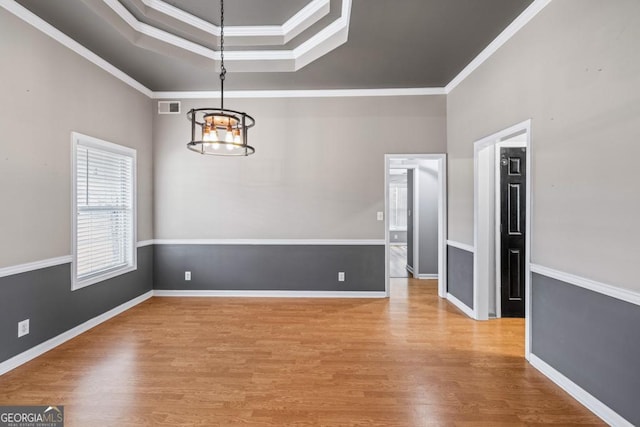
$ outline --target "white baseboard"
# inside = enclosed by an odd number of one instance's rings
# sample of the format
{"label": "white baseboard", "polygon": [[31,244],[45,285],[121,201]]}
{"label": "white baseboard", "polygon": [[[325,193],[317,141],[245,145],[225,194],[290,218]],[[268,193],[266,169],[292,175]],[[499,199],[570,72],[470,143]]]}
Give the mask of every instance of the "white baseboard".
{"label": "white baseboard", "polygon": [[153,290],[144,294],[114,308],[75,327],[67,331],[13,357],[4,362],[0,363],[0,376],[18,367],[68,341],[98,325],[147,300],[153,296]]}
{"label": "white baseboard", "polygon": [[469,307],[450,293],[447,293],[446,299],[449,301],[459,309],[465,314],[470,317],[470,318],[475,319],[475,314],[474,310]]}
{"label": "white baseboard", "polygon": [[420,274],[416,277],[419,279],[438,279],[438,274]]}
{"label": "white baseboard", "polygon": [[538,357],[531,353],[529,360],[532,366],[533,366],[557,385],[588,409],[604,421],[610,425],[619,427],[626,426],[632,427],[633,425],[613,410],[551,366]]}
{"label": "white baseboard", "polygon": [[154,290],[154,296],[159,297],[240,297],[263,298],[385,298],[387,294],[383,291],[378,292],[376,291],[270,291],[248,290]]}

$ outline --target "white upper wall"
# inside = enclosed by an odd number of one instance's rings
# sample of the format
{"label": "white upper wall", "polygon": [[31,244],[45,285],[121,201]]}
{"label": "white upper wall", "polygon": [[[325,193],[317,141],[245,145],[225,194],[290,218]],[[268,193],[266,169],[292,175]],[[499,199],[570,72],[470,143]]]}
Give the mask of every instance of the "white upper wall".
{"label": "white upper wall", "polygon": [[71,255],[71,132],[75,131],[136,149],[138,153],[138,240],[152,239],[152,215],[151,100],[3,9],[0,9],[0,91],[3,101],[0,105],[0,195],[2,202],[0,213],[0,267]]}
{"label": "white upper wall", "polygon": [[[227,158],[203,156],[185,149],[190,136],[190,126],[184,115],[156,115],[154,120],[155,210],[155,239],[384,239],[384,222],[376,220],[376,212],[384,210],[384,154],[407,153],[444,153],[446,148],[446,101],[444,96],[408,96],[403,97],[235,99],[226,101],[228,108],[245,111],[254,116],[257,122],[250,134],[250,142],[257,150],[255,155],[245,158]],[[194,107],[219,106],[219,100],[182,100],[183,113]]]}
{"label": "white upper wall", "polygon": [[555,0],[449,94],[447,100],[447,120],[449,167],[449,239],[473,245],[473,141],[525,120],[532,118],[532,171],[533,175],[532,262],[545,266],[624,288],[640,290],[636,267],[640,259],[640,231],[635,225],[640,209],[640,169],[636,164],[640,154],[640,5],[637,0]]}

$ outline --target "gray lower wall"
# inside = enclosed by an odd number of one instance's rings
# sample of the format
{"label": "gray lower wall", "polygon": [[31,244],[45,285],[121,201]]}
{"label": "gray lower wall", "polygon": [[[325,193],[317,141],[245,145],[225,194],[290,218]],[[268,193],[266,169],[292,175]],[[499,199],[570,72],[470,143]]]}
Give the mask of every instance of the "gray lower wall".
{"label": "gray lower wall", "polygon": [[392,243],[402,243],[406,244],[407,242],[407,231],[397,231],[391,230],[389,231],[390,241]]}
{"label": "gray lower wall", "polygon": [[474,254],[456,247],[451,246],[447,246],[447,292],[454,296],[470,308],[474,309],[473,296],[473,261]]}
{"label": "gray lower wall", "polygon": [[[275,290],[308,291],[384,291],[385,282],[384,275],[384,245],[155,245],[154,289],[165,290]],[[337,278],[339,270],[346,273],[346,282],[338,282]],[[192,271],[192,281],[185,281],[184,276],[185,271]]]}
{"label": "gray lower wall", "polygon": [[[126,302],[151,290],[153,285],[153,246],[138,248],[138,269],[134,271],[97,284],[86,287],[75,291],[71,291],[71,272],[70,263],[0,278],[0,363],[73,328]],[[17,337],[17,322],[30,318],[30,333],[22,338]]]}
{"label": "gray lower wall", "polygon": [[532,353],[560,372],[634,425],[640,425],[640,408],[638,401],[640,394],[640,370],[638,366],[640,359],[640,307],[602,294],[537,274],[532,275]]}

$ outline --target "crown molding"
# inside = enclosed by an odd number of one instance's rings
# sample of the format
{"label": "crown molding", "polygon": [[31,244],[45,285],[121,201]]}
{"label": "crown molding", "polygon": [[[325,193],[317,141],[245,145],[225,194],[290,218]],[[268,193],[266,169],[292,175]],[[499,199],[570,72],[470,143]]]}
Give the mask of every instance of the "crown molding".
{"label": "crown molding", "polygon": [[[341,16],[295,48],[287,50],[263,50],[225,51],[226,61],[230,71],[239,72],[252,72],[259,71],[278,72],[295,71],[323,56],[347,41],[352,0],[342,0]],[[135,46],[187,60],[194,64],[206,66],[221,60],[220,52],[140,21],[118,0],[82,0],[86,5],[109,23]],[[301,16],[294,16],[295,20],[289,26],[292,32],[285,34],[283,29],[274,26],[256,27],[233,27],[225,28],[225,36],[245,37],[241,44],[253,45],[274,44],[273,40],[256,43],[261,37],[281,37],[280,44],[285,44],[285,38],[291,38],[305,30],[296,23],[314,24],[312,16],[318,17],[328,5],[321,2],[329,0],[315,0],[310,3],[312,7]],[[178,9],[159,0],[139,0],[157,8],[174,17],[182,17],[181,23],[188,22],[207,35],[207,31],[219,34],[220,29],[186,13],[179,14]]]}
{"label": "crown molding", "polygon": [[86,59],[118,79],[152,99],[153,95],[151,90],[94,53],[89,50],[24,7],[20,5],[13,0],[0,0],[0,6],[17,17]]}
{"label": "crown molding", "polygon": [[[327,15],[330,11],[330,0],[312,0],[287,21],[281,25],[255,26],[225,26],[225,38],[229,45],[284,45]],[[219,26],[197,17],[162,0],[131,0],[134,5],[145,17],[154,19],[174,28],[186,28],[190,31],[194,31],[204,37],[214,37],[219,38],[221,33]]]}
{"label": "crown molding", "polygon": [[[225,92],[225,96],[232,98],[285,98],[310,97],[386,96],[447,95],[541,11],[549,4],[552,0],[536,0],[519,16],[491,43],[448,84],[443,88],[372,89],[317,90],[247,91],[233,91]],[[75,41],[13,0],[0,0],[0,6],[37,29],[83,57],[143,94],[152,99],[206,99],[219,97],[219,92],[199,91],[168,92],[160,91],[154,92]],[[342,14],[350,13],[351,7],[351,0],[344,0]],[[341,31],[330,27],[334,34]],[[264,58],[269,56],[263,52]]]}
{"label": "crown molding", "polygon": [[[225,99],[272,98],[316,98],[339,97],[371,97],[406,96],[446,95],[445,88],[389,88],[387,89],[340,89],[318,90],[267,90],[245,91],[225,91]],[[220,98],[220,91],[178,91],[174,92],[168,91],[159,91],[152,94],[152,99],[216,99]]]}
{"label": "crown molding", "polygon": [[529,22],[553,0],[535,0],[508,26],[477,56],[448,84],[445,87],[447,95],[454,89],[474,71],[479,67],[501,47],[509,40]]}

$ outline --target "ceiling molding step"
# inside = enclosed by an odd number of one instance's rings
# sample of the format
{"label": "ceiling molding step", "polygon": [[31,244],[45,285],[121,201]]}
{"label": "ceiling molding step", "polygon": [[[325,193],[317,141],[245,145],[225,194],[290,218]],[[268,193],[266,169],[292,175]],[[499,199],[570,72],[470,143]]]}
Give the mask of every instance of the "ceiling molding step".
{"label": "ceiling molding step", "polygon": [[[444,88],[357,89],[319,90],[272,90],[250,91],[229,91],[224,94],[229,98],[280,98],[389,96],[447,95],[553,0],[536,0],[520,15]],[[208,99],[220,97],[219,92],[205,91],[153,91],[97,55],[13,0],[0,0],[0,6],[17,17],[86,59],[126,84],[152,99]],[[292,55],[282,51],[255,51],[261,55],[262,64],[275,63],[282,61],[299,61],[304,64],[305,59],[292,59]],[[350,14],[352,0],[344,0],[342,14],[336,27],[345,22],[340,20],[346,13]],[[236,61],[251,65],[244,51],[226,53],[226,55],[237,54]],[[334,35],[343,36],[334,27]],[[298,51],[301,56],[306,52]],[[310,45],[309,50],[315,47]]]}
{"label": "ceiling molding step", "polygon": [[150,98],[153,98],[153,92],[148,88],[97,55],[51,25],[24,7],[20,5],[13,0],[0,0],[0,6],[22,20],[76,53],[123,82]]}
{"label": "ceiling molding step", "polygon": [[[446,95],[445,88],[439,88],[399,88],[377,89],[341,89],[319,90],[268,90],[246,91],[225,91],[225,99],[290,98],[316,98],[339,97],[376,97],[399,96],[421,96]],[[159,91],[153,92],[152,99],[217,99],[221,96],[219,91]]]}
{"label": "ceiling molding step", "polygon": [[[330,0],[312,0],[287,21],[281,25],[249,26],[226,26],[225,31],[225,42],[231,45],[251,45],[255,46],[272,45],[283,45],[287,43],[329,14],[330,10]],[[152,19],[171,27],[191,34],[203,40],[208,40],[213,36],[217,45],[220,34],[220,27],[207,21],[197,17],[162,0],[131,0],[134,6],[147,18]]]}
{"label": "ceiling molding step", "polygon": [[447,95],[455,88],[474,71],[479,67],[529,22],[553,0],[535,0],[508,26],[477,56],[448,84],[445,87]]}
{"label": "ceiling molding step", "polygon": [[282,27],[284,34],[284,42],[285,44],[292,40],[304,31],[316,23],[322,18],[329,14],[330,10],[330,0],[313,0],[306,6],[283,24]]}
{"label": "ceiling molding step", "polygon": [[[226,51],[225,57],[228,70],[234,72],[291,72],[296,71],[330,52],[347,41],[352,0],[342,0],[341,16],[293,50],[278,50]],[[81,0],[90,8],[109,23],[131,43],[136,46],[162,54],[188,61],[197,66],[208,67],[217,66],[221,58],[219,52],[188,40],[140,21],[117,0]],[[164,3],[159,0],[154,0],[154,4],[159,2]],[[234,27],[246,29],[251,27]]]}
{"label": "ceiling molding step", "polygon": [[294,53],[296,64],[296,70],[300,69],[338,47],[347,42],[352,4],[352,0],[343,0],[342,3],[341,17],[294,49]]}

